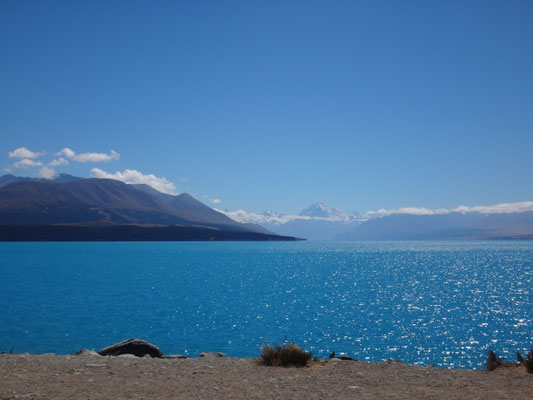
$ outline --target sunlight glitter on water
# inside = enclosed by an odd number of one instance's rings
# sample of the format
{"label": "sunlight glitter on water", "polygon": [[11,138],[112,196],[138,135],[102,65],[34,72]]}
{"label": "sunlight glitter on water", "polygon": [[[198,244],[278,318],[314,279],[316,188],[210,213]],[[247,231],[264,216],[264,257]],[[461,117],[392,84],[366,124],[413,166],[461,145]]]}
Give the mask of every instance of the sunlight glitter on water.
{"label": "sunlight glitter on water", "polygon": [[409,242],[363,243],[300,242],[296,243],[39,243],[0,244],[4,264],[0,266],[3,276],[9,276],[0,295],[0,304],[6,313],[0,331],[6,347],[21,351],[71,353],[83,347],[98,348],[128,337],[139,336],[158,344],[165,353],[187,353],[194,356],[205,350],[221,351],[233,356],[256,356],[262,344],[291,340],[303,345],[319,357],[326,357],[333,351],[369,361],[396,359],[421,365],[434,364],[442,367],[481,368],[489,347],[510,359],[517,349],[526,352],[533,343],[533,310],[530,289],[533,285],[533,242]]}

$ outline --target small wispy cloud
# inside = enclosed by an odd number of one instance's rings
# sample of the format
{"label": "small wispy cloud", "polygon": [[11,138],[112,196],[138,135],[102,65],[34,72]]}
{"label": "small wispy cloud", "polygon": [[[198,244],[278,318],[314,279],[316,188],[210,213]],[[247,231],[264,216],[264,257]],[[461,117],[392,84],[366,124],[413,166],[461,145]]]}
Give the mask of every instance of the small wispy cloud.
{"label": "small wispy cloud", "polygon": [[13,164],[14,167],[17,168],[21,168],[36,167],[44,165],[39,161],[35,161],[30,159],[23,159]]}
{"label": "small wispy cloud", "polygon": [[57,175],[56,171],[52,168],[45,166],[43,166],[39,171],[39,177],[45,179],[52,179],[57,176]]}
{"label": "small wispy cloud", "polygon": [[177,191],[173,183],[164,177],[160,178],[152,174],[144,174],[136,170],[127,169],[122,172],[118,171],[114,173],[110,173],[94,167],[91,172],[96,178],[107,179],[112,179],[124,182],[130,184],[145,184],[163,193],[175,195]]}
{"label": "small wispy cloud", "polygon": [[50,162],[49,165],[52,166],[64,166],[69,165],[69,162],[65,159],[62,157],[55,159]]}
{"label": "small wispy cloud", "polygon": [[43,152],[34,152],[30,150],[25,147],[20,147],[8,153],[10,159],[11,158],[30,159],[37,158],[43,155],[45,153]]}
{"label": "small wispy cloud", "polygon": [[210,201],[212,202],[210,203],[217,204],[221,203],[221,200],[217,198],[212,198]]}
{"label": "small wispy cloud", "polygon": [[116,160],[120,159],[120,155],[112,149],[109,154],[105,153],[93,153],[89,152],[77,154],[70,148],[63,148],[62,150],[55,154],[55,156],[64,156],[72,160],[79,162],[107,162],[112,160]]}

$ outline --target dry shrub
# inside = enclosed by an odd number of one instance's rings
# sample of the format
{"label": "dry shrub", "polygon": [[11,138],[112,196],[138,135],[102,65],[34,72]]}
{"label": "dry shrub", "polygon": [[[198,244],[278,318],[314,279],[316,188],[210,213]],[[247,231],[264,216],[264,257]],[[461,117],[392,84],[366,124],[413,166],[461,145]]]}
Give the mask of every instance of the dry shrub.
{"label": "dry shrub", "polygon": [[492,371],[499,367],[503,365],[503,360],[497,356],[495,352],[492,350],[488,350],[488,355],[486,361],[486,369],[490,371]]}
{"label": "dry shrub", "polygon": [[525,360],[524,365],[528,373],[533,373],[533,348],[532,348],[529,353],[526,359]]}
{"label": "dry shrub", "polygon": [[293,343],[289,343],[283,346],[277,345],[273,347],[268,345],[263,345],[262,352],[260,356],[260,363],[266,366],[275,366],[288,367],[292,366],[299,367],[305,367],[312,358],[312,354],[304,350],[295,344]]}
{"label": "dry shrub", "polygon": [[518,364],[523,364],[525,360],[524,359],[519,350],[516,351],[517,360]]}

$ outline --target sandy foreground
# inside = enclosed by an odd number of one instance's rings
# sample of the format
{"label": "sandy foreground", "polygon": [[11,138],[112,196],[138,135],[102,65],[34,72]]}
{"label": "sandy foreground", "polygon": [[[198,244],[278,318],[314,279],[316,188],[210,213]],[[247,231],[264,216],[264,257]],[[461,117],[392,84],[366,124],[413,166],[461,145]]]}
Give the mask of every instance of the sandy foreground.
{"label": "sandy foreground", "polygon": [[524,368],[501,368],[492,372],[481,370],[448,370],[407,365],[399,362],[370,363],[335,359],[317,362],[306,368],[284,368],[259,366],[256,359],[217,357],[178,359],[164,359],[140,358],[132,356],[106,357],[96,355],[68,356],[24,354],[0,355],[0,399],[25,399],[29,398],[50,399],[448,399],[533,399],[533,374],[527,374]]}

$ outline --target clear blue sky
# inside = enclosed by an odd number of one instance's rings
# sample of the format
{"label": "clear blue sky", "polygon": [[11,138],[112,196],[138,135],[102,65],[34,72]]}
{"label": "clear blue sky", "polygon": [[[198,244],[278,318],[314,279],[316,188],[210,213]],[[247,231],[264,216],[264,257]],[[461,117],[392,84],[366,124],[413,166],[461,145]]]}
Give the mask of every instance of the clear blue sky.
{"label": "clear blue sky", "polygon": [[[316,200],[351,210],[421,206],[433,208],[533,200],[533,1],[376,1],[372,0],[324,1],[26,1],[4,0],[0,2],[0,150],[4,169],[18,161],[7,153],[21,146],[50,155],[67,146],[78,153],[118,151],[121,159],[102,163],[77,163],[56,167],[56,171],[89,177],[95,167],[111,173],[131,169],[171,180],[179,191],[222,200],[217,207],[258,211],[268,208],[293,214]],[[36,175],[38,168],[12,169],[15,175]]]}

